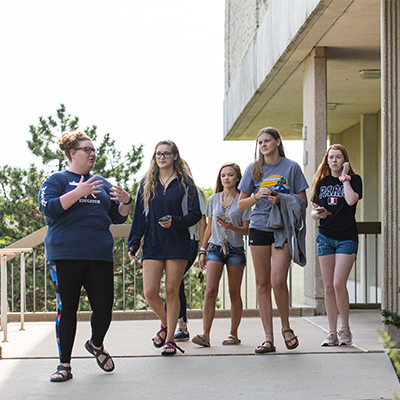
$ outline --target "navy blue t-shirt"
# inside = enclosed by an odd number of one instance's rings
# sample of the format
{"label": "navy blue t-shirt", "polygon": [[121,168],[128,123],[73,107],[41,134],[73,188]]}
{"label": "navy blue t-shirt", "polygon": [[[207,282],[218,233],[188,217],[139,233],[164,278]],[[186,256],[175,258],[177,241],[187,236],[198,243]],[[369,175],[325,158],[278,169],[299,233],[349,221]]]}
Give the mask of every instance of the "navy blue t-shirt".
{"label": "navy blue t-shirt", "polygon": [[[81,175],[68,171],[54,173],[46,179],[40,189],[38,198],[40,211],[45,217],[48,228],[45,238],[46,258],[51,261],[64,259],[81,260],[97,260],[113,262],[113,238],[109,228],[111,224],[118,224],[126,222],[127,216],[121,216],[118,210],[119,202],[110,200],[110,190],[112,186],[108,181],[98,175],[97,180],[103,180],[103,185],[100,189],[101,193],[93,194],[81,198],[67,210],[63,209],[60,202],[60,196],[75,189],[81,179]],[[85,182],[94,175],[88,174],[83,177]]]}
{"label": "navy blue t-shirt", "polygon": [[[319,219],[319,232],[324,235],[332,239],[339,240],[352,240],[358,242],[358,232],[355,217],[357,203],[352,206],[347,205],[344,195],[344,188],[343,183],[337,178],[329,175],[319,181],[316,193],[316,196],[313,200],[314,203],[324,207],[332,214],[323,219]],[[362,197],[362,181],[360,175],[352,175],[350,182],[352,188],[359,196],[359,201]]]}

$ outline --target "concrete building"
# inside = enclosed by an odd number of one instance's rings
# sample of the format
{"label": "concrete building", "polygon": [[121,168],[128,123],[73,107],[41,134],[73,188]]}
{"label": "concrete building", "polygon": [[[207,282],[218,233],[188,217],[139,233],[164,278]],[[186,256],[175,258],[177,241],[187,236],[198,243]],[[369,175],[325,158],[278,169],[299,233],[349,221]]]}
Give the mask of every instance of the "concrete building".
{"label": "concrete building", "polygon": [[[382,302],[382,308],[400,313],[399,295],[400,223],[399,192],[400,165],[399,160],[399,96],[400,0],[226,0],[225,35],[225,73],[224,140],[245,140],[254,139],[258,131],[265,126],[277,127],[284,139],[297,139],[303,142],[304,171],[309,184],[323,156],[329,143],[341,143],[347,148],[354,168],[362,176],[364,184],[364,197],[358,206],[357,221],[373,223],[382,229],[373,251],[369,237],[362,238],[357,262],[372,261],[373,267],[351,278],[365,303]],[[308,214],[307,254],[308,263],[305,269],[304,292],[306,303],[315,307],[319,313],[324,313],[323,286],[315,250],[316,224]],[[377,281],[373,289],[369,282],[374,274]],[[399,340],[398,331],[389,329],[390,333]]]}

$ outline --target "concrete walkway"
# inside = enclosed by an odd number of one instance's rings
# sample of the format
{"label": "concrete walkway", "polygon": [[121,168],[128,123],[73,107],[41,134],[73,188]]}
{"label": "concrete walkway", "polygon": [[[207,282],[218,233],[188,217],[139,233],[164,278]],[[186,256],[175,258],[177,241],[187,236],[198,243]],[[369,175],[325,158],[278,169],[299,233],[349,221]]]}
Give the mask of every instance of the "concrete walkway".
{"label": "concrete walkway", "polygon": [[[263,332],[259,318],[244,318],[240,328],[241,346],[222,346],[221,342],[229,332],[230,319],[216,319],[213,326],[210,348],[202,348],[189,342],[180,343],[186,352],[170,358],[160,356],[161,350],[152,347],[151,338],[159,327],[156,320],[136,321],[114,321],[105,340],[106,349],[113,355],[117,369],[111,374],[103,373],[83,347],[90,334],[89,322],[79,322],[72,363],[74,379],[64,383],[49,383],[49,377],[58,364],[53,322],[31,322],[25,324],[25,331],[20,331],[18,323],[10,323],[8,330],[8,343],[0,342],[3,358],[0,362],[0,399],[42,399],[59,397],[77,400],[90,398],[147,399],[309,399],[393,399],[392,391],[400,392],[398,380],[388,357],[384,352],[375,331],[383,328],[379,310],[369,311],[352,310],[351,315],[351,325],[354,336],[354,345],[324,348],[319,345],[326,336],[327,320],[325,316],[291,318],[291,324],[300,340],[300,346],[291,352],[286,349],[280,331],[280,319],[274,318],[276,354],[256,355],[253,349],[263,341]],[[189,325],[191,335],[201,332],[202,321],[193,319]]]}

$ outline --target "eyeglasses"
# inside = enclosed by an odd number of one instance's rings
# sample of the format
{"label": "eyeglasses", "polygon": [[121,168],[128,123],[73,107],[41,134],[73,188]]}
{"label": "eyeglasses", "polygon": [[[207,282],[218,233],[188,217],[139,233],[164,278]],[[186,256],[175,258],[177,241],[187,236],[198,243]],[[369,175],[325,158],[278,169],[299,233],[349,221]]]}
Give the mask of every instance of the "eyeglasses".
{"label": "eyeglasses", "polygon": [[155,155],[156,158],[159,159],[163,157],[167,159],[168,158],[174,153],[170,152],[166,152],[162,153],[160,152],[156,152]]}
{"label": "eyeglasses", "polygon": [[83,150],[86,154],[90,155],[93,151],[94,155],[97,151],[98,150],[90,147],[79,147],[75,149],[76,151],[79,150]]}

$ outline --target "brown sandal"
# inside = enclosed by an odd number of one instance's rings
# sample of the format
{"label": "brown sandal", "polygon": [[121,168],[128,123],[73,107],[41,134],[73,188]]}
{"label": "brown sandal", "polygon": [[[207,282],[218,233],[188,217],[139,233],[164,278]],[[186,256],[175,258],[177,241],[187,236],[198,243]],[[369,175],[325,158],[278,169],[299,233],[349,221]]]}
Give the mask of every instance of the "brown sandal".
{"label": "brown sandal", "polygon": [[198,334],[196,336],[192,338],[192,342],[200,346],[206,347],[210,347],[210,343],[209,340],[205,334],[202,335]]}
{"label": "brown sandal", "polygon": [[[255,349],[255,353],[258,354],[263,354],[276,351],[276,349],[272,341],[268,340],[266,340],[259,346]],[[267,346],[268,345],[270,346]]]}

